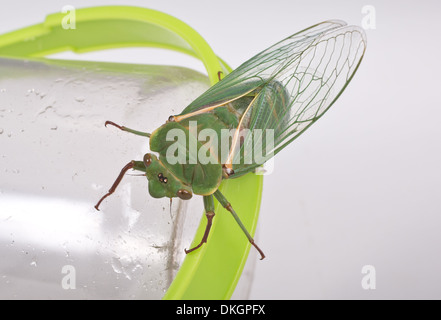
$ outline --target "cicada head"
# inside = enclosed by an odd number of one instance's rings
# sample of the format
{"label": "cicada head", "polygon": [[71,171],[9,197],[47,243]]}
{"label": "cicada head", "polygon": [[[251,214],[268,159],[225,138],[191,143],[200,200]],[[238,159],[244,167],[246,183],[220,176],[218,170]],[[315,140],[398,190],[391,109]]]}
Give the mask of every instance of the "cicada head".
{"label": "cicada head", "polygon": [[178,197],[184,200],[189,200],[192,196],[192,191],[190,187],[175,177],[163,164],[154,154],[147,153],[144,157],[143,161],[146,168],[146,175],[149,181],[149,192],[152,197],[157,198],[167,197],[169,198]]}

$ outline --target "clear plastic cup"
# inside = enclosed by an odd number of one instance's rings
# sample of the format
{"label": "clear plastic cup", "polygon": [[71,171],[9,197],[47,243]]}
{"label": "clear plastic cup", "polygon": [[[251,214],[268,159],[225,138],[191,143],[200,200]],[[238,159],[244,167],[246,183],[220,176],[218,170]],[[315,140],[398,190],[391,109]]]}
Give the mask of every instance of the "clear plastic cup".
{"label": "clear plastic cup", "polygon": [[138,130],[151,132],[165,122],[169,115],[177,113],[210,86],[207,77],[195,71],[178,67],[44,60],[2,59],[0,66],[0,299],[37,299],[161,299],[184,259],[184,249],[189,247],[202,215],[203,207],[200,196],[188,201],[150,198],[146,177],[128,173],[115,193],[102,203],[99,212],[94,209],[96,202],[107,192],[123,166],[131,160],[141,160],[149,146],[148,139],[120,131],[114,127],[103,127],[106,119]]}

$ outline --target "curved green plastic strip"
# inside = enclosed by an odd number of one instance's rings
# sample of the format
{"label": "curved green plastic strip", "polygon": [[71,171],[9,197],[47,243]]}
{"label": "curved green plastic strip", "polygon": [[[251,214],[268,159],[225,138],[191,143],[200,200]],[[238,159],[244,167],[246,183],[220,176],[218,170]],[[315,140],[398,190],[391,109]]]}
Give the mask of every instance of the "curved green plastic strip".
{"label": "curved green plastic strip", "polygon": [[[250,250],[250,244],[230,213],[226,210],[215,200],[215,216],[208,241],[200,249],[188,254],[175,279],[172,283],[163,299],[187,299],[192,300],[229,299],[233,293],[241,274]],[[222,183],[220,189],[223,194],[230,202],[246,227],[250,234],[254,235],[260,207],[263,181],[263,176],[251,173],[237,179],[227,180]],[[206,221],[204,216],[198,229],[192,246],[197,245],[202,237],[205,229]]]}
{"label": "curved green plastic strip", "polygon": [[69,13],[57,13],[48,15],[43,23],[38,24],[5,34],[0,37],[0,55],[4,56],[25,57],[41,57],[63,51],[71,51],[79,53],[98,50],[123,47],[154,47],[170,49],[188,54],[202,60],[207,70],[211,83],[218,82],[218,71],[228,72],[228,68],[214,53],[202,37],[192,28],[178,19],[164,13],[150,9],[127,6],[105,6],[80,9],[75,10],[75,29],[69,29],[73,18]]}
{"label": "curved green plastic strip", "polygon": [[[63,51],[84,52],[122,47],[138,47],[143,46],[164,48],[185,53],[200,59],[205,64],[211,84],[218,82],[218,72],[222,71],[225,75],[231,71],[227,64],[217,57],[202,37],[193,29],[183,22],[171,16],[154,10],[128,6],[107,6],[79,9],[75,10],[75,29],[64,29],[62,25],[72,21],[64,21],[69,13],[59,13],[48,15],[44,22],[2,35],[0,35],[0,56],[19,57],[25,58],[40,57]],[[203,247],[187,255],[173,282],[163,299],[229,299],[234,291],[243,269],[250,249],[249,243],[231,215],[216,202],[215,206],[216,214],[208,241]],[[263,175],[248,174],[238,179],[227,180],[222,183],[220,190],[233,206],[252,236],[256,228],[262,193]],[[199,242],[205,230],[206,220],[204,215],[194,238],[194,245]]]}

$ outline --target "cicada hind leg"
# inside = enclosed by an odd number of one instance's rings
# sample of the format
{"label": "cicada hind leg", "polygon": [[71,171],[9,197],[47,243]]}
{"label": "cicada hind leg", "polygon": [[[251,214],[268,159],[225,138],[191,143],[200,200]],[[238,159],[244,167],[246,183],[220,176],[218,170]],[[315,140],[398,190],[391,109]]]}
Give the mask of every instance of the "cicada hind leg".
{"label": "cicada hind leg", "polygon": [[245,227],[227,199],[218,190],[212,195],[208,196],[204,196],[204,205],[207,219],[207,223],[203,237],[199,244],[190,249],[189,250],[185,249],[185,253],[189,253],[198,249],[205,243],[207,242],[208,236],[212,226],[213,219],[215,215],[214,210],[214,206],[213,195],[219,202],[223,207],[231,213],[238,224],[242,230],[245,234],[249,242],[254,246],[261,256],[261,260],[265,258],[263,251],[258,247],[254,240]]}
{"label": "cicada hind leg", "polygon": [[246,236],[248,240],[255,248],[259,253],[261,256],[260,260],[264,260],[265,256],[262,250],[258,247],[253,238],[247,230],[246,228],[241,221],[239,217],[231,205],[228,201],[218,189],[214,194],[215,198],[218,200],[221,205],[231,213],[238,224]]}

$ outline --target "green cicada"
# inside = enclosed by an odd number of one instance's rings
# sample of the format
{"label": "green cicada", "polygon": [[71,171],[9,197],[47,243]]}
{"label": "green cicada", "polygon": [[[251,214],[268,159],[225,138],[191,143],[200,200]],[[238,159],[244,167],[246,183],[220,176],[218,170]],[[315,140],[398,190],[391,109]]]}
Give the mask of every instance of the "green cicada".
{"label": "green cicada", "polygon": [[[173,115],[160,127],[151,133],[138,131],[107,121],[106,125],[113,125],[122,130],[150,138],[150,150],[158,154],[146,153],[142,161],[131,161],[124,167],[107,194],[100,199],[95,208],[108,196],[113,193],[127,171],[131,169],[143,172],[149,181],[149,193],[153,198],[176,197],[187,201],[194,194],[203,196],[207,222],[205,233],[199,245],[186,251],[188,253],[195,250],[207,241],[214,214],[214,197],[218,200],[234,217],[252,245],[259,251],[262,260],[264,255],[242,223],[231,205],[218,189],[222,180],[234,178],[253,171],[299,136],[325,113],[345,89],[360,64],[366,48],[366,40],[363,30],[340,21],[325,21],[294,34],[258,54],[237,68],[195,100],[178,115]],[[256,156],[255,149],[260,149],[261,153]]]}

